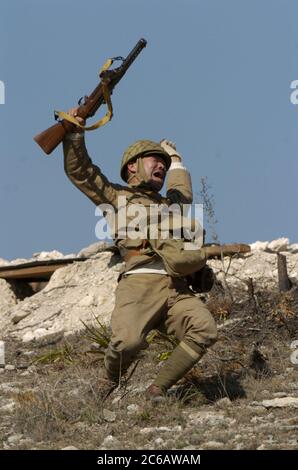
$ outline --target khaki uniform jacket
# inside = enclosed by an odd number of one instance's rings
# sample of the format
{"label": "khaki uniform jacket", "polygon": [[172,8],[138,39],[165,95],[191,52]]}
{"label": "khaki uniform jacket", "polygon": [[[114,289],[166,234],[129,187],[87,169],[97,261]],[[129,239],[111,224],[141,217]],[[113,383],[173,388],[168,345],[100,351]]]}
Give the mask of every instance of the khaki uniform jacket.
{"label": "khaki uniform jacket", "polygon": [[[150,204],[165,204],[169,205],[174,203],[183,204],[191,204],[193,199],[191,181],[188,171],[182,168],[170,169],[167,175],[167,191],[165,199],[158,193],[153,191],[111,183],[108,179],[101,171],[99,167],[93,164],[88,154],[85,144],[83,135],[76,134],[72,135],[67,135],[63,143],[65,172],[73,184],[79,189],[96,205],[103,204],[108,204],[112,205],[116,212],[119,210],[118,203],[119,196],[126,196],[128,202],[139,203],[148,208]],[[143,239],[118,238],[116,229],[115,242],[119,249],[122,257],[126,256],[130,250],[140,250],[140,256],[132,256],[125,265],[124,272],[147,263],[159,257],[149,248],[145,248]],[[127,215],[127,224],[130,219]]]}

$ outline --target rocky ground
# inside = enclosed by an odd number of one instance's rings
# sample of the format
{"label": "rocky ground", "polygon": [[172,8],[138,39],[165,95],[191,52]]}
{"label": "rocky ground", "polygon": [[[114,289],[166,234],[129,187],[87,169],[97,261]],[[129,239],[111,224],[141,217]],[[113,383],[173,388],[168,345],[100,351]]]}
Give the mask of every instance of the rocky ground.
{"label": "rocky ground", "polygon": [[[101,328],[94,315],[103,323],[107,323],[113,304],[112,292],[120,267],[119,259],[109,252],[91,254],[91,259],[58,270],[44,289],[35,295],[21,299],[17,297],[15,289],[5,281],[1,282],[1,339],[5,341],[6,366],[0,369],[0,449],[61,449],[66,448],[89,449],[298,449],[298,255],[290,250],[284,250],[293,286],[288,293],[279,293],[277,283],[276,254],[264,247],[245,256],[210,262],[217,273],[218,280],[211,293],[202,297],[218,322],[219,340],[196,367],[169,393],[165,401],[152,403],[145,400],[144,392],[173,348],[172,339],[151,334],[150,347],[139,356],[137,365],[110,395],[103,374],[102,358],[109,331]],[[89,331],[85,330],[81,320],[91,325]]]}

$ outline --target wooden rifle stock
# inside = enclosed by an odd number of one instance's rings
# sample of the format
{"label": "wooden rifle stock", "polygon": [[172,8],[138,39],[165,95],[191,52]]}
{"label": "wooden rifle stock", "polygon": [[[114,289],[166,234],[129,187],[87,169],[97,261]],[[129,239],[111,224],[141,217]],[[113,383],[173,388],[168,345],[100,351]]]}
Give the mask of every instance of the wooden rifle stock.
{"label": "wooden rifle stock", "polygon": [[34,137],[34,139],[39,146],[43,149],[46,154],[50,154],[63,140],[67,131],[66,128],[66,124],[69,125],[69,132],[75,126],[70,123],[65,122],[67,121],[62,121],[50,127],[44,131]]}
{"label": "wooden rifle stock", "polygon": [[[74,131],[75,125],[65,120],[62,120],[34,137],[34,139],[46,154],[50,154],[63,140],[67,132]],[[145,39],[140,39],[136,45],[125,59],[120,58],[124,61],[119,67],[112,70],[106,70],[100,74],[101,79],[106,83],[109,89],[110,93],[112,93],[113,89],[123,76],[147,43]],[[85,102],[79,106],[77,113],[79,117],[86,119],[94,115],[97,110],[104,102],[103,92],[101,82],[100,82],[90,95],[85,98]]]}

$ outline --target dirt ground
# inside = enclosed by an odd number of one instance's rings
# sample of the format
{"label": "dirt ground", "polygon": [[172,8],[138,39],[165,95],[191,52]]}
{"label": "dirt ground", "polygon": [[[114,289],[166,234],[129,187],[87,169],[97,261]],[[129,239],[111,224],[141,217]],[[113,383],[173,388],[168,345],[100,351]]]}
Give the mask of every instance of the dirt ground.
{"label": "dirt ground", "polygon": [[202,360],[168,395],[163,402],[145,401],[144,393],[173,347],[171,340],[151,335],[149,348],[140,354],[136,368],[109,394],[109,387],[104,378],[102,360],[104,348],[82,334],[66,338],[56,344],[20,343],[8,338],[5,342],[6,350],[6,368],[0,370],[0,449],[62,449],[67,447],[84,449],[298,449],[298,369],[293,342],[298,339],[298,291],[295,287],[285,295],[274,292],[256,292],[244,301],[234,301],[215,289],[205,299],[219,323],[219,339]]}

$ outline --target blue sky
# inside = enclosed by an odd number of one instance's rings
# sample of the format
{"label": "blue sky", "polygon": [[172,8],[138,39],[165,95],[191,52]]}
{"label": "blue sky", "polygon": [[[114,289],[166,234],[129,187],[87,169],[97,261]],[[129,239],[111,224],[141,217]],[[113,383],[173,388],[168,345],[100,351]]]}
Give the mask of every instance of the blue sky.
{"label": "blue sky", "polygon": [[95,206],[68,181],[63,170],[62,147],[57,148],[51,156],[45,156],[33,140],[34,135],[53,124],[53,109],[66,110],[96,86],[100,67],[108,57],[127,54],[140,37],[144,37],[149,43],[113,93],[114,118],[106,127],[86,135],[87,148],[94,162],[102,168],[111,181],[120,182],[119,165],[122,154],[127,146],[137,139],[146,138],[158,141],[164,137],[174,141],[192,175],[194,191],[200,192],[200,176],[207,177],[214,198],[218,237],[221,242],[250,242],[286,236],[293,242],[298,242],[298,225],[296,207],[298,192],[298,106],[290,103],[291,82],[298,79],[298,3],[294,0],[84,0],[2,0],[0,15],[0,79],[5,85],[5,104],[0,105],[1,158],[0,189],[0,258],[30,257],[34,252],[57,249],[65,253],[77,252],[83,247],[96,241],[94,230],[98,219],[95,215]]}

